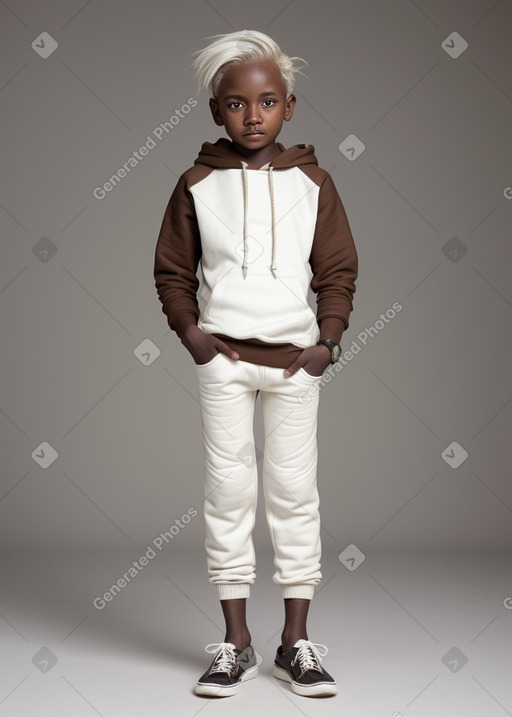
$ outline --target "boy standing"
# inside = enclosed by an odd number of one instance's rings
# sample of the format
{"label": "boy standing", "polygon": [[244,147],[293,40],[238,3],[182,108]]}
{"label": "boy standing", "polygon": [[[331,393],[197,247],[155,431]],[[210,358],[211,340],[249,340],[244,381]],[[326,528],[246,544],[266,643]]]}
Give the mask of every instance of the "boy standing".
{"label": "boy standing", "polygon": [[[154,278],[163,313],[194,361],[198,383],[205,465],[205,542],[209,580],[215,584],[226,623],[225,641],[205,647],[216,655],[195,686],[196,694],[224,696],[238,693],[242,680],[257,676],[258,668],[246,619],[246,601],[256,577],[253,539],[258,484],[253,431],[255,400],[260,393],[265,436],[262,472],[266,517],[274,550],[274,582],[280,585],[285,608],[285,623],[273,665],[273,676],[289,682],[294,693],[309,696],[336,694],[336,681],[320,664],[328,649],[307,639],[306,620],[315,587],[322,579],[319,503],[317,484],[317,419],[320,381],[325,368],[339,359],[341,334],[348,326],[358,269],[358,257],[344,208],[330,175],[319,167],[312,145],[299,144],[287,149],[276,140],[284,121],[291,120],[297,98],[292,93],[296,67],[271,38],[254,30],[221,35],[194,60],[201,88],[211,89],[210,107],[215,124],[224,126],[229,138],[204,143],[194,165],[180,176],[164,214],[155,252]],[[316,317],[306,299],[309,285],[317,297]]]}

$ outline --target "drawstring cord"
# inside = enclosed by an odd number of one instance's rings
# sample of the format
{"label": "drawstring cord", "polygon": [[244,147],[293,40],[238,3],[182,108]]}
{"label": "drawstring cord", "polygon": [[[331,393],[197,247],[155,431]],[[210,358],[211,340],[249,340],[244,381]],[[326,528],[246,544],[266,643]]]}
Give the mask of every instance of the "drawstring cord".
{"label": "drawstring cord", "polygon": [[[245,280],[247,273],[247,216],[248,194],[248,187],[246,163],[242,161],[243,198],[244,200],[244,216],[243,239],[243,251],[244,249],[242,268],[243,277]],[[268,173],[270,189],[271,206],[272,220],[271,218],[272,240],[272,247],[271,264],[270,269],[273,276],[277,279],[275,263],[275,202],[273,176],[273,166],[268,166]]]}
{"label": "drawstring cord", "polygon": [[247,171],[246,166],[244,162],[242,162],[243,193],[244,201],[244,219],[243,238],[243,242],[244,256],[242,266],[243,277],[245,280],[247,271],[246,252],[246,246],[247,242],[246,238],[247,232],[247,196],[248,192]]}
{"label": "drawstring cord", "polygon": [[269,177],[271,199],[272,217],[272,254],[271,265],[270,269],[274,277],[277,278],[275,271],[275,209],[274,195],[273,172],[273,167],[269,165],[269,169],[268,173]]}

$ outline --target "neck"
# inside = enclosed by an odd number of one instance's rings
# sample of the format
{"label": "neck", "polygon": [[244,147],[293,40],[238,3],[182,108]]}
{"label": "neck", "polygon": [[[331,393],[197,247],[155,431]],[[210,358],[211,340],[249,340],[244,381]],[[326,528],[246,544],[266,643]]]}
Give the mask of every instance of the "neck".
{"label": "neck", "polygon": [[233,148],[238,154],[242,156],[250,167],[258,168],[278,157],[281,153],[275,142],[272,143],[266,147],[255,150],[248,149],[232,141]]}

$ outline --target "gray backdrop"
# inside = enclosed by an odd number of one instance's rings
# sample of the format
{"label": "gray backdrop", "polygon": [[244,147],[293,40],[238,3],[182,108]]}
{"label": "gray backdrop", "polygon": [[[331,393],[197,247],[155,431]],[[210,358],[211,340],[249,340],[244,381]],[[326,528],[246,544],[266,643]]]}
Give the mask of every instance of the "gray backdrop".
{"label": "gray backdrop", "polygon": [[[310,64],[296,80],[296,112],[278,139],[284,144],[313,143],[320,165],[331,173],[345,205],[361,262],[350,328],[344,335],[345,366],[321,392],[319,426],[319,482],[324,548],[339,553],[353,544],[363,552],[402,549],[510,549],[512,534],[510,455],[511,419],[511,227],[512,5],[508,0],[309,2],[192,2],[2,2],[2,166],[0,303],[2,347],[0,534],[3,550],[139,550],[195,507],[199,513],[172,536],[182,550],[203,546],[202,489],[203,463],[197,386],[191,357],[167,326],[152,277],[155,244],[166,204],[180,174],[192,164],[202,143],[225,135],[211,120],[206,92],[198,96],[190,53],[205,46],[207,36],[247,28],[269,33],[288,54],[304,57]],[[148,141],[147,154],[102,198],[97,191]],[[257,549],[269,546],[261,488],[255,537]],[[258,450],[264,449],[259,400],[254,428]]]}

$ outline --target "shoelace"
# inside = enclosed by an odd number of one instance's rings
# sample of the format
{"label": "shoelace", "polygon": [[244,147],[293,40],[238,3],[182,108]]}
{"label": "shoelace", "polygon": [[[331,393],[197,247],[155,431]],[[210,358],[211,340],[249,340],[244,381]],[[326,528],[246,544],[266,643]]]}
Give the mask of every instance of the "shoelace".
{"label": "shoelace", "polygon": [[[297,652],[291,663],[293,667],[298,659],[302,675],[306,670],[313,669],[323,672],[321,665],[322,659],[321,655],[325,656],[329,650],[326,646],[319,643],[312,643],[310,640],[303,640],[298,641],[299,644]],[[323,648],[326,652],[320,652],[315,648]]]}
{"label": "shoelace", "polygon": [[[205,651],[209,653],[218,652],[210,670],[209,674],[216,672],[226,672],[231,675],[235,673],[237,668],[237,657],[232,643],[224,642],[218,643],[210,643],[205,647]],[[207,649],[211,647],[212,649]]]}

